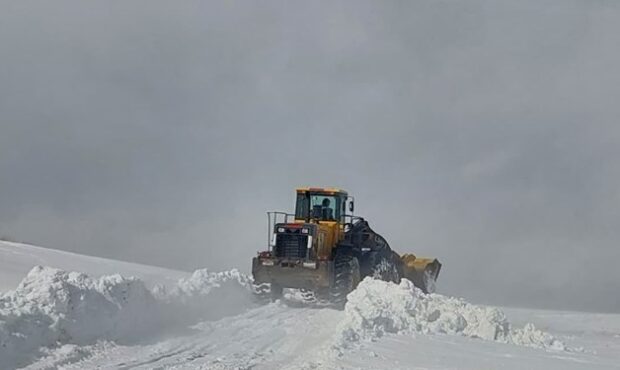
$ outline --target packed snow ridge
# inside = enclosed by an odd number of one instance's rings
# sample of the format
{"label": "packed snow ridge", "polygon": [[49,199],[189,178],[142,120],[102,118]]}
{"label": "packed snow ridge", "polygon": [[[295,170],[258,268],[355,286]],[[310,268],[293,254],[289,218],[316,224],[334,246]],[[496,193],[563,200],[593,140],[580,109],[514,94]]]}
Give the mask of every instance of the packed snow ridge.
{"label": "packed snow ridge", "polygon": [[[86,346],[106,340],[128,345],[166,334],[180,332],[201,321],[219,319],[240,314],[257,305],[254,298],[251,278],[235,270],[215,273],[204,270],[198,270],[169,289],[158,285],[150,291],[141,280],[114,275],[92,278],[84,274],[39,266],[32,269],[15,290],[0,296],[0,369],[21,367],[49,353],[46,347],[67,348],[76,353],[74,346]],[[496,308],[472,305],[462,300],[434,294],[426,295],[407,280],[397,284],[366,278],[349,296],[344,312],[330,310],[340,323],[334,332],[335,347],[344,349],[354,343],[377,338],[387,333],[406,334],[453,334],[545,349],[566,350],[564,344],[549,334],[539,331],[532,324],[520,329],[513,329],[502,311]]]}
{"label": "packed snow ridge", "polygon": [[461,299],[443,296],[438,294],[425,294],[408,280],[403,279],[400,284],[365,278],[353,292],[348,295],[345,307],[345,318],[341,324],[340,330],[342,334],[339,344],[344,345],[365,340],[373,340],[387,333],[412,334],[444,334],[459,335],[525,346],[555,350],[568,350],[563,343],[551,335],[535,328],[533,324],[527,324],[524,328],[513,329],[503,312],[497,308],[470,304]]}
{"label": "packed snow ridge", "polygon": [[31,270],[15,290],[0,296],[0,369],[11,368],[27,364],[43,354],[41,348],[69,343],[83,345],[90,344],[100,340],[112,340],[121,343],[130,343],[141,338],[163,333],[167,329],[208,319],[216,319],[226,315],[240,313],[251,305],[250,279],[236,270],[219,273],[198,270],[189,278],[180,280],[176,286],[168,292],[162,285],[150,291],[141,280],[114,275],[94,279],[84,274],[37,266]]}

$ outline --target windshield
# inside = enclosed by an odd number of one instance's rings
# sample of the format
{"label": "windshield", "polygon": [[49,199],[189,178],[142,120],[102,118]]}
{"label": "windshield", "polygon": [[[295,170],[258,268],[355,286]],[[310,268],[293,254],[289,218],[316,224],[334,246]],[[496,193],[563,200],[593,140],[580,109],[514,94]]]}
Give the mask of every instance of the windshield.
{"label": "windshield", "polygon": [[299,193],[297,196],[296,213],[295,217],[298,219],[315,218],[322,220],[328,220],[335,221],[340,219],[341,211],[341,198],[337,196],[317,194],[309,194]]}

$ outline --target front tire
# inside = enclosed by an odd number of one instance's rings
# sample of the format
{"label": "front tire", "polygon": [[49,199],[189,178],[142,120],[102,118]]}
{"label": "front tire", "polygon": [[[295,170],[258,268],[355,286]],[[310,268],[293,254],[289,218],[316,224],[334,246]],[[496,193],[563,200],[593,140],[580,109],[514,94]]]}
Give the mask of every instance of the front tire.
{"label": "front tire", "polygon": [[360,267],[358,259],[355,257],[347,255],[337,255],[334,261],[334,278],[329,290],[330,301],[338,307],[343,307],[346,302],[346,296],[357,287],[360,281]]}

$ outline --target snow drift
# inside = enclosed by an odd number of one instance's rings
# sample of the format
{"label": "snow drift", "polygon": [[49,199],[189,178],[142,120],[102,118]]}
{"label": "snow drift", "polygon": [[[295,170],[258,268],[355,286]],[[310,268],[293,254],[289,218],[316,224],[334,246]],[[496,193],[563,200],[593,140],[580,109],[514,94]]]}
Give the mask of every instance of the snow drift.
{"label": "snow drift", "polygon": [[59,345],[69,343],[82,345],[92,343],[98,340],[113,340],[121,342],[129,342],[161,333],[172,326],[181,323],[188,324],[203,319],[217,318],[225,313],[241,312],[251,304],[250,279],[235,270],[219,273],[212,273],[205,270],[198,270],[190,277],[182,280],[169,292],[162,286],[150,291],[141,280],[114,275],[93,279],[85,274],[38,266],[33,268],[15,290],[0,296],[0,368],[13,368],[27,363],[41,355],[40,347]]}
{"label": "snow drift", "polygon": [[[251,278],[234,270],[216,273],[198,269],[190,277],[179,280],[171,289],[161,285],[149,290],[140,279],[115,275],[92,278],[84,274],[40,266],[32,269],[15,290],[0,296],[0,369],[14,368],[25,365],[42,356],[50,356],[50,347],[58,349],[51,355],[72,358],[84,357],[89,345],[112,341],[118,344],[137,344],[174,331],[193,330],[190,326],[203,320],[215,320],[242,313],[255,305]],[[460,299],[433,294],[425,295],[408,280],[395,284],[367,278],[349,296],[344,312],[326,311],[339,325],[336,332],[336,347],[345,348],[353,343],[377,338],[387,333],[438,333],[458,335],[540,348],[564,350],[564,344],[551,335],[538,330],[531,323],[520,329],[513,329],[503,312],[497,308],[472,305]],[[260,325],[271,325],[267,322]]]}
{"label": "snow drift", "polygon": [[503,312],[497,308],[470,304],[461,299],[448,297],[436,294],[425,294],[405,278],[398,284],[367,278],[359,284],[357,289],[348,295],[348,301],[345,306],[345,317],[340,328],[341,335],[340,344],[374,339],[388,333],[451,334],[545,349],[566,350],[565,345],[554,337],[535,328],[531,323],[520,329],[513,329]]}

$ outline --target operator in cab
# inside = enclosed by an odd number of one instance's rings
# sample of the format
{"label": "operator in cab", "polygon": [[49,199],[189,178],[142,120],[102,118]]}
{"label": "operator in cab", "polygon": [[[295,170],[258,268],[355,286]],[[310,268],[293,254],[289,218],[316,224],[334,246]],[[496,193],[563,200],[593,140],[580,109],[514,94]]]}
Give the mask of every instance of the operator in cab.
{"label": "operator in cab", "polygon": [[330,206],[330,202],[331,203],[329,198],[324,198],[322,202],[322,219],[325,220],[334,220],[333,214],[333,210]]}

